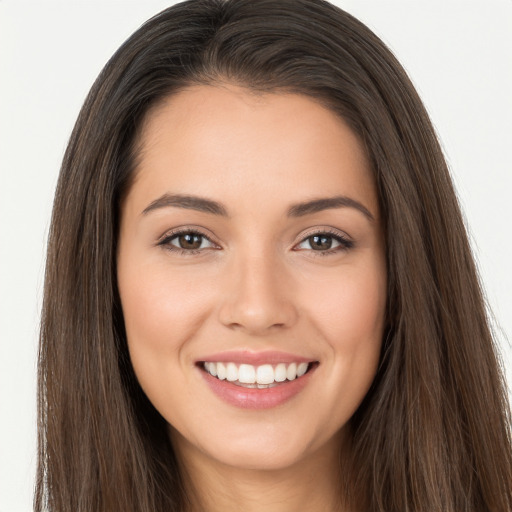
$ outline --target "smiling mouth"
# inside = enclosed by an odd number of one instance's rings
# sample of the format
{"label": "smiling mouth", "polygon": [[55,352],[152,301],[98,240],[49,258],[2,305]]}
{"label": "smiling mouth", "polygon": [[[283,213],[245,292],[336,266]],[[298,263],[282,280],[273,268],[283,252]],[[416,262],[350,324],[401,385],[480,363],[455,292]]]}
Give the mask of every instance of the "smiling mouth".
{"label": "smiling mouth", "polygon": [[269,364],[265,364],[256,366],[248,364],[237,364],[233,362],[212,362],[204,361],[199,363],[199,367],[213,377],[219,380],[225,380],[237,386],[254,389],[266,389],[275,387],[294,380],[299,379],[318,365],[318,362],[285,363],[281,363],[273,365]]}

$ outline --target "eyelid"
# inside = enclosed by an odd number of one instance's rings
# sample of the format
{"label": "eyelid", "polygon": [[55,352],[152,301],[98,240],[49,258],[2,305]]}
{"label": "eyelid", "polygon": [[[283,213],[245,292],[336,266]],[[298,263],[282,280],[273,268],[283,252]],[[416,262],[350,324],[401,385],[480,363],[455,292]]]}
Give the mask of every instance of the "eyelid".
{"label": "eyelid", "polygon": [[169,243],[170,240],[182,234],[195,234],[203,237],[213,245],[212,249],[221,249],[220,245],[212,234],[209,234],[209,230],[196,226],[190,226],[186,225],[170,229],[158,238],[155,245],[163,247],[171,251],[175,251],[190,254],[198,253],[204,251],[204,249],[182,249]]}
{"label": "eyelid", "polygon": [[[314,254],[316,256],[326,255],[349,250],[355,246],[354,242],[348,234],[338,229],[328,226],[319,226],[310,229],[305,232],[301,233],[299,242],[295,243],[292,250],[299,251],[307,251]],[[340,245],[337,247],[323,251],[316,251],[312,249],[298,249],[297,247],[301,244],[307,241],[308,238],[318,235],[326,235],[335,239]]]}

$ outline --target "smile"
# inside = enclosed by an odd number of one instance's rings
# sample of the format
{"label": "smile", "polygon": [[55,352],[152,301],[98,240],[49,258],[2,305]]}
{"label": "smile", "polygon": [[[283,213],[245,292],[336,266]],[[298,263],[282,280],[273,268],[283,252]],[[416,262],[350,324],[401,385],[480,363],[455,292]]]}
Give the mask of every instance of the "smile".
{"label": "smile", "polygon": [[237,364],[233,362],[203,362],[203,369],[218,380],[226,380],[238,386],[249,388],[265,389],[277,386],[280,383],[287,381],[292,381],[304,375],[312,364],[304,362],[298,363],[293,362],[288,364],[284,363],[280,363],[276,365],[266,364],[257,366],[249,364]]}
{"label": "smile", "polygon": [[287,354],[270,352],[263,354],[252,354],[245,352],[231,352],[197,362],[197,366],[208,388],[225,403],[243,409],[267,409],[282,405],[299,395],[312,379],[319,365],[319,361],[308,361],[304,358],[291,356]]}

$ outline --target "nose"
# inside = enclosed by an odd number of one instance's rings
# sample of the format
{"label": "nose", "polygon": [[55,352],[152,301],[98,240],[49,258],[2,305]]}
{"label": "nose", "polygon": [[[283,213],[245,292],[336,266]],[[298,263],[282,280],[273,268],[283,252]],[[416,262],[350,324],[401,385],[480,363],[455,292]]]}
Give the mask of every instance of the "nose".
{"label": "nose", "polygon": [[291,281],[282,265],[270,256],[258,255],[258,256],[238,258],[226,272],[227,285],[222,292],[221,305],[219,311],[219,321],[228,328],[241,330],[253,335],[264,335],[280,328],[287,328],[292,326],[298,318],[297,309],[293,299],[293,287]]}

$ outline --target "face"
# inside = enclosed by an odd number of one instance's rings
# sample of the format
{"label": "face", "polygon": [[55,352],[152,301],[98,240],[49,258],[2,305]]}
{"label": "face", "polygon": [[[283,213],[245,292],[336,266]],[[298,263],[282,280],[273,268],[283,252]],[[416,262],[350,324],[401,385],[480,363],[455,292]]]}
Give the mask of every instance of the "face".
{"label": "face", "polygon": [[341,119],[309,98],[290,94],[256,95],[235,86],[194,86],[173,96],[149,113],[143,129],[136,178],[123,204],[118,255],[118,281],[132,366],[146,395],[169,424],[170,435],[178,453],[238,467],[266,469],[285,468],[322,453],[337,451],[347,431],[347,423],[368,391],[376,372],[382,340],[386,294],[385,258],[376,191],[368,163],[358,139]]}

